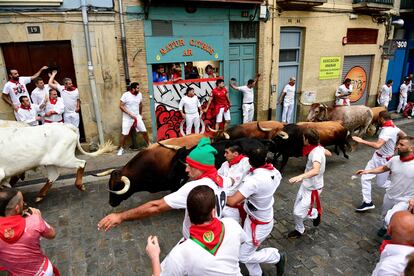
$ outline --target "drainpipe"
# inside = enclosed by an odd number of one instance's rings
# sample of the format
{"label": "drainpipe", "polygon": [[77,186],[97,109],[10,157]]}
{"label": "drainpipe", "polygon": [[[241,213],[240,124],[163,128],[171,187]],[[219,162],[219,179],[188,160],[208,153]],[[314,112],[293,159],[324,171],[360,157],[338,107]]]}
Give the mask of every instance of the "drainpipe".
{"label": "drainpipe", "polygon": [[87,0],[81,0],[81,7],[83,24],[85,36],[85,40],[87,53],[88,75],[89,83],[90,84],[92,100],[97,124],[99,141],[100,145],[104,145],[104,140],[103,129],[99,104],[97,93],[96,80],[95,82],[94,69],[92,59],[91,47],[90,42],[89,27],[87,10],[88,8],[87,4]]}
{"label": "drainpipe", "polygon": [[123,12],[123,5],[122,0],[118,0],[120,18],[121,34],[121,42],[122,48],[123,60],[125,76],[126,85],[128,86],[130,83],[129,68],[128,63],[128,59],[126,43],[126,39],[125,28]]}

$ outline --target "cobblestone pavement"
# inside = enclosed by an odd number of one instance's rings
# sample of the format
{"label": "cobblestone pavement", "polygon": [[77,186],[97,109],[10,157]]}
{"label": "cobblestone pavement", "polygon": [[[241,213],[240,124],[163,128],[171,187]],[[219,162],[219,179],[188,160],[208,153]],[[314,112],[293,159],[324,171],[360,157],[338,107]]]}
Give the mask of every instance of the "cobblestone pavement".
{"label": "cobblestone pavement", "polygon": [[[287,240],[286,235],[294,226],[292,214],[293,204],[299,185],[291,185],[286,181],[291,177],[304,171],[305,159],[290,159],[281,184],[277,192],[274,206],[276,222],[271,236],[262,246],[274,246],[288,253],[287,275],[369,275],[378,259],[378,247],[381,241],[376,235],[377,229],[381,226],[380,213],[383,191],[373,187],[373,199],[378,208],[363,214],[356,213],[353,208],[361,203],[361,195],[359,179],[351,180],[351,175],[358,169],[362,169],[373,153],[371,148],[361,146],[351,154],[349,161],[339,155],[328,159],[325,177],[325,187],[321,197],[324,210],[324,214],[321,225],[316,229],[307,222],[306,236],[297,240]],[[82,193],[71,186],[52,189],[44,202],[34,206],[40,208],[47,221],[58,229],[57,239],[50,241],[41,241],[46,253],[57,266],[63,275],[151,275],[149,261],[145,254],[145,246],[148,235],[155,234],[159,236],[163,258],[179,239],[181,235],[182,211],[172,211],[155,217],[133,222],[127,222],[108,232],[98,232],[96,225],[101,218],[110,212],[124,210],[153,199],[161,198],[165,193],[150,194],[139,192],[113,210],[108,203],[108,193],[105,189],[107,181],[100,181],[88,185],[88,192]],[[414,124],[410,123],[400,127],[410,134],[414,135]],[[265,275],[275,275],[273,267],[269,265],[262,265]],[[26,199],[31,203],[34,199],[35,193],[27,192]]]}

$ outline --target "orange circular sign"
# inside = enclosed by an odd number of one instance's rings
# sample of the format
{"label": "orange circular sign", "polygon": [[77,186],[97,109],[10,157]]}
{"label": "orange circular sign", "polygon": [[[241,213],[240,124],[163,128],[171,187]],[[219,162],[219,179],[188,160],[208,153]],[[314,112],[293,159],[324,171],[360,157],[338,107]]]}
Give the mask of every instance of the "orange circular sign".
{"label": "orange circular sign", "polygon": [[348,78],[352,80],[352,83],[353,91],[349,98],[351,102],[357,102],[362,97],[365,92],[367,83],[367,75],[365,71],[362,67],[358,66],[356,66],[351,68],[348,72],[345,77],[345,79]]}

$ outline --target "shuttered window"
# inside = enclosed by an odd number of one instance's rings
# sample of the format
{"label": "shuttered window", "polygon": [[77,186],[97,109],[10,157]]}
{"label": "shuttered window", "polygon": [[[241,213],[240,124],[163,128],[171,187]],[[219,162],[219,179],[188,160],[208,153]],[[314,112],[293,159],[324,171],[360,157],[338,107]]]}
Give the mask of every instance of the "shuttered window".
{"label": "shuttered window", "polygon": [[348,28],[347,31],[347,44],[377,44],[378,33],[378,29],[360,28]]}

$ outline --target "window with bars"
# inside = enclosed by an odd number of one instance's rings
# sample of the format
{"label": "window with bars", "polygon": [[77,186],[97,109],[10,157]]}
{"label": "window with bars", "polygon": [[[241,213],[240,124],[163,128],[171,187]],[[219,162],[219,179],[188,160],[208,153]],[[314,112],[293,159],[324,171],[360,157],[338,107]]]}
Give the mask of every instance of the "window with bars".
{"label": "window with bars", "polygon": [[232,21],[234,22],[230,22],[230,39],[254,39],[256,38],[257,28],[257,22],[245,21],[247,22],[236,22]]}

